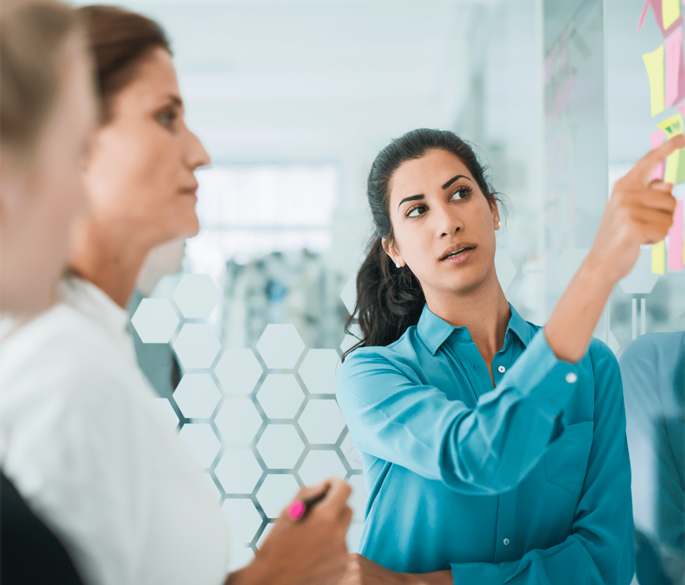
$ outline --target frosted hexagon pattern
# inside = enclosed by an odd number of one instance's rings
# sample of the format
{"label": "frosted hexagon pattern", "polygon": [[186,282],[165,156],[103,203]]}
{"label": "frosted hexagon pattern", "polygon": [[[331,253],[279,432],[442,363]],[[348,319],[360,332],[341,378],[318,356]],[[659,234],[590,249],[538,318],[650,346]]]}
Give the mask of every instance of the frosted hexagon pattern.
{"label": "frosted hexagon pattern", "polygon": [[226,450],[218,463],[215,470],[215,474],[219,480],[225,492],[232,494],[251,494],[262,475],[263,471],[259,463],[252,452],[248,449]]}
{"label": "frosted hexagon pattern", "polygon": [[196,323],[185,323],[173,344],[173,347],[184,369],[205,369],[210,368],[221,347],[219,342],[212,329],[208,324]]}
{"label": "frosted hexagon pattern", "polygon": [[361,470],[363,467],[360,453],[353,443],[350,433],[348,432],[342,442],[340,447],[343,455],[352,469]]}
{"label": "frosted hexagon pattern", "polygon": [[305,396],[294,376],[290,374],[270,374],[265,380],[258,392],[257,397],[267,417],[275,419],[293,419],[305,398]]}
{"label": "frosted hexagon pattern", "polygon": [[170,304],[166,299],[143,299],[137,309],[131,320],[133,326],[144,343],[168,343],[170,340],[179,323],[179,319]]}
{"label": "frosted hexagon pattern", "polygon": [[342,431],[345,427],[345,420],[335,400],[333,399],[313,399],[308,402],[298,420],[299,424],[308,440],[311,444],[334,444],[338,439]]}
{"label": "frosted hexagon pattern", "polygon": [[268,518],[275,518],[279,517],[282,511],[294,498],[299,490],[299,485],[293,475],[286,474],[272,475],[267,476],[257,492],[257,498],[264,511]]}
{"label": "frosted hexagon pattern", "polygon": [[264,360],[268,368],[277,369],[290,369],[294,368],[305,347],[305,345],[293,324],[269,324],[255,346]]}
{"label": "frosted hexagon pattern", "polygon": [[502,288],[505,293],[511,284],[517,273],[516,268],[508,252],[504,249],[497,248],[496,250],[494,262],[498,279]]}
{"label": "frosted hexagon pattern", "polygon": [[250,444],[263,422],[259,413],[250,399],[234,399],[232,400],[226,400],[215,417],[215,423],[225,443],[237,443]]}
{"label": "frosted hexagon pattern", "polygon": [[172,428],[174,428],[179,424],[179,419],[174,409],[167,398],[155,398],[155,404],[157,409]]}
{"label": "frosted hexagon pattern", "polygon": [[364,481],[364,476],[360,474],[358,475],[353,475],[347,480],[352,488],[352,493],[348,502],[353,511],[353,518],[356,520],[363,520],[365,509],[368,499],[368,493]]}
{"label": "frosted hexagon pattern", "polygon": [[340,361],[340,357],[336,351],[332,349],[310,349],[304,359],[298,371],[309,392],[315,394],[335,394],[335,375]]}
{"label": "frosted hexagon pattern", "polygon": [[346,470],[335,451],[331,450],[313,450],[308,453],[298,471],[299,475],[305,485],[313,485],[331,476],[342,478],[346,476]]}
{"label": "frosted hexagon pattern", "polygon": [[268,468],[273,469],[290,469],[294,467],[305,448],[304,444],[293,425],[269,425],[265,430],[257,443],[257,448]]}
{"label": "frosted hexagon pattern", "polygon": [[589,249],[581,248],[566,248],[561,254],[555,263],[552,271],[558,283],[565,289],[575,274],[589,252]]}
{"label": "frosted hexagon pattern", "polygon": [[650,294],[660,275],[652,273],[651,268],[651,247],[649,248],[641,249],[636,263],[631,272],[624,278],[619,281],[620,288],[627,294]]}
{"label": "frosted hexagon pattern", "polygon": [[207,319],[219,301],[220,293],[217,287],[209,275],[203,274],[186,274],[182,278],[173,295],[174,300],[185,318]]}
{"label": "frosted hexagon pattern", "polygon": [[190,448],[196,460],[201,467],[206,468],[210,466],[219,452],[221,446],[214,432],[208,424],[200,424],[194,423],[184,425],[180,432],[180,436]]}
{"label": "frosted hexagon pattern", "polygon": [[262,522],[262,517],[256,509],[251,499],[237,499],[229,498],[224,501],[222,508],[229,521],[229,525],[231,530],[232,542],[236,544],[241,543],[247,544],[251,543],[260,527]]}
{"label": "frosted hexagon pattern", "polygon": [[174,393],[174,397],[183,415],[187,418],[209,418],[219,402],[221,395],[216,385],[209,374],[187,373],[182,378]]}
{"label": "frosted hexagon pattern", "polygon": [[248,565],[254,558],[254,551],[249,547],[232,547],[230,556],[229,569],[230,572],[236,571]]}
{"label": "frosted hexagon pattern", "polygon": [[214,371],[225,392],[232,393],[251,393],[262,374],[263,370],[251,349],[227,349],[223,354],[215,367]]}

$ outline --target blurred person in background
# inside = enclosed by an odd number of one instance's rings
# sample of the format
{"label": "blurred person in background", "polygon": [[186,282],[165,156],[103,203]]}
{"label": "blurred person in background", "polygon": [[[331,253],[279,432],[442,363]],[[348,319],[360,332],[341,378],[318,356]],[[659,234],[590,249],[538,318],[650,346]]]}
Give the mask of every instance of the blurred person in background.
{"label": "blurred person in background", "polygon": [[507,301],[497,277],[494,261],[501,200],[488,184],[484,170],[470,146],[451,132],[419,129],[392,142],[377,156],[368,178],[368,197],[376,229],[369,254],[358,273],[356,313],[362,333],[361,342],[348,352],[336,378],[336,393],[354,443],[361,453],[369,497],[359,551],[349,577],[365,583],[592,584],[629,585],[635,571],[630,463],[625,432],[626,422],[619,365],[611,350],[592,335],[614,285],[634,268],[642,244],[662,241],[671,225],[676,204],[670,183],[648,181],[651,173],[668,154],[685,145],[680,136],[647,155],[615,185],[590,252],[567,287],[544,328],[525,321]]}
{"label": "blurred person in background", "polygon": [[[68,318],[69,310],[62,307],[51,308],[56,300],[56,289],[66,264],[69,236],[74,217],[86,209],[82,178],[86,152],[95,127],[96,111],[86,39],[77,14],[72,8],[50,0],[5,0],[0,7],[0,205],[0,581],[6,585],[33,583],[77,584],[81,581],[65,548],[50,528],[60,535],[59,526],[42,522],[46,508],[28,494],[29,507],[13,482],[26,494],[43,488],[38,478],[24,475],[15,444],[24,431],[16,432],[32,405],[14,393],[17,378],[40,370],[40,354],[34,354],[35,361],[23,365],[31,369],[20,373],[12,370],[18,347],[24,347],[60,328]],[[44,378],[34,382],[46,387],[50,381]]]}
{"label": "blurred person in background", "polygon": [[[195,461],[156,406],[154,392],[137,365],[128,328],[127,306],[146,257],[156,245],[197,234],[195,169],[210,162],[206,151],[183,122],[183,108],[168,42],[156,22],[120,9],[94,6],[80,10],[91,40],[102,113],[85,165],[84,174],[88,211],[72,228],[69,258],[70,274],[62,281],[53,320],[22,328],[2,349],[0,373],[3,469],[35,511],[61,538],[86,584],[146,584],[337,583],[349,560],[344,538],[352,515],[347,503],[350,487],[335,478],[299,492],[300,500],[326,493],[304,520],[293,520],[283,512],[252,564],[228,576],[230,542],[227,522]],[[83,147],[73,154],[57,139],[50,162],[81,164]],[[59,246],[36,232],[29,242],[36,254],[50,256]],[[45,232],[67,212],[58,205],[45,212]],[[43,264],[51,279],[59,275],[64,257]],[[80,193],[80,184],[65,185],[65,205]],[[87,105],[77,108],[84,119],[65,128],[63,133],[87,124]],[[25,294],[39,296],[31,287],[48,277],[41,271],[34,284],[27,278]],[[14,214],[19,233],[35,219]],[[24,295],[15,294],[16,314],[24,310]]]}

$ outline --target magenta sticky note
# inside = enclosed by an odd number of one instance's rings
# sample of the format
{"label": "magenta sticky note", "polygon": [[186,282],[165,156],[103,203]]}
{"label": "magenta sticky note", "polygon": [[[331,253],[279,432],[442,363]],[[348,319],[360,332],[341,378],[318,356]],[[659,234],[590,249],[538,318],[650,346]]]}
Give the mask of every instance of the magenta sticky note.
{"label": "magenta sticky note", "polygon": [[[665,139],[664,133],[662,130],[658,130],[650,134],[650,143],[651,151],[659,147],[663,143]],[[649,179],[651,180],[659,179],[663,181],[665,169],[665,163],[661,162],[654,171]]]}
{"label": "magenta sticky note", "polygon": [[669,240],[668,245],[668,267],[670,271],[683,271],[683,200],[678,200],[673,219],[673,224],[668,233]]}
{"label": "magenta sticky note", "polygon": [[663,27],[662,0],[650,0],[651,5],[654,13],[657,24],[661,32],[663,38],[667,37],[679,27],[683,24],[683,20],[682,16],[678,17],[676,21],[666,30]]}
{"label": "magenta sticky note", "polygon": [[665,50],[666,71],[665,90],[665,106],[669,107],[681,101],[685,96],[685,65],[683,58],[682,42],[683,38],[682,27],[678,27],[666,40],[664,44]]}
{"label": "magenta sticky note", "polygon": [[638,35],[642,26],[651,0],[646,0],[639,22],[638,29]]}

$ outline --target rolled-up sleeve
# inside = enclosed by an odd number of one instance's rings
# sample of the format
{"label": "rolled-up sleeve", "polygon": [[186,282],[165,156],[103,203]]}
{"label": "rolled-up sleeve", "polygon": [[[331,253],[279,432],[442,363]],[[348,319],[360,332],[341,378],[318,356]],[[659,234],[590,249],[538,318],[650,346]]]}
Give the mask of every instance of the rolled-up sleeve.
{"label": "rolled-up sleeve", "polygon": [[596,390],[594,420],[594,435],[585,480],[570,535],[562,542],[546,550],[530,550],[520,560],[495,564],[487,563],[452,564],[454,584],[475,583],[482,585],[541,585],[546,584],[629,585],[635,572],[635,559],[631,494],[631,476],[625,429],[626,421],[620,372],[615,358],[606,346],[597,344],[592,356]]}
{"label": "rolled-up sleeve", "polygon": [[339,371],[336,381],[337,398],[357,447],[367,454],[402,466],[428,479],[440,480],[455,491],[472,494],[489,494],[500,493],[517,486],[545,452],[560,412],[575,390],[578,366],[556,359],[540,329],[526,349],[493,390],[482,395],[474,408],[469,408],[461,401],[449,399],[443,390],[422,383],[411,362],[395,355],[390,348],[363,348],[352,353]]}

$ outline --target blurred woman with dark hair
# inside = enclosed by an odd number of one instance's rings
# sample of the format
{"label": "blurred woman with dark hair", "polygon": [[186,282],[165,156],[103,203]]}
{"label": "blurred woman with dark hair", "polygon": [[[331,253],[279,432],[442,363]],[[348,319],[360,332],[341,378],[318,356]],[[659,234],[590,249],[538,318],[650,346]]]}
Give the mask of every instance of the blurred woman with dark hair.
{"label": "blurred woman with dark hair", "polygon": [[370,496],[359,551],[351,570],[363,583],[596,584],[628,585],[635,570],[629,463],[620,372],[613,352],[591,336],[614,284],[632,270],[642,244],[661,241],[670,227],[675,206],[671,184],[649,181],[650,172],[671,152],[685,144],[681,136],[650,153],[615,185],[591,250],[543,329],[524,320],[506,300],[495,271],[495,233],[500,227],[500,203],[471,147],[453,133],[422,129],[411,132],[388,145],[375,160],[368,179],[368,197],[376,229],[370,251],[357,276],[357,314],[362,336],[338,372],[336,391],[353,440],[361,453]]}
{"label": "blurred woman with dark hair", "polygon": [[262,546],[256,559],[241,571],[228,575],[230,545],[228,524],[213,493],[192,457],[156,406],[154,392],[138,367],[129,334],[126,307],[146,257],[158,244],[197,234],[195,169],[210,162],[200,141],[185,125],[183,106],[168,40],[159,26],[143,16],[117,8],[91,5],[80,10],[90,35],[103,111],[85,167],[85,184],[89,209],[73,228],[69,261],[70,273],[60,285],[62,319],[18,339],[4,358],[0,379],[3,401],[0,424],[5,442],[5,463],[22,494],[62,537],[84,580],[90,584],[145,584],[294,583],[336,583],[348,562],[345,536],[352,514],[346,503],[351,489],[343,481],[333,479],[298,493],[300,499],[327,493],[303,520],[293,520],[284,513]]}

